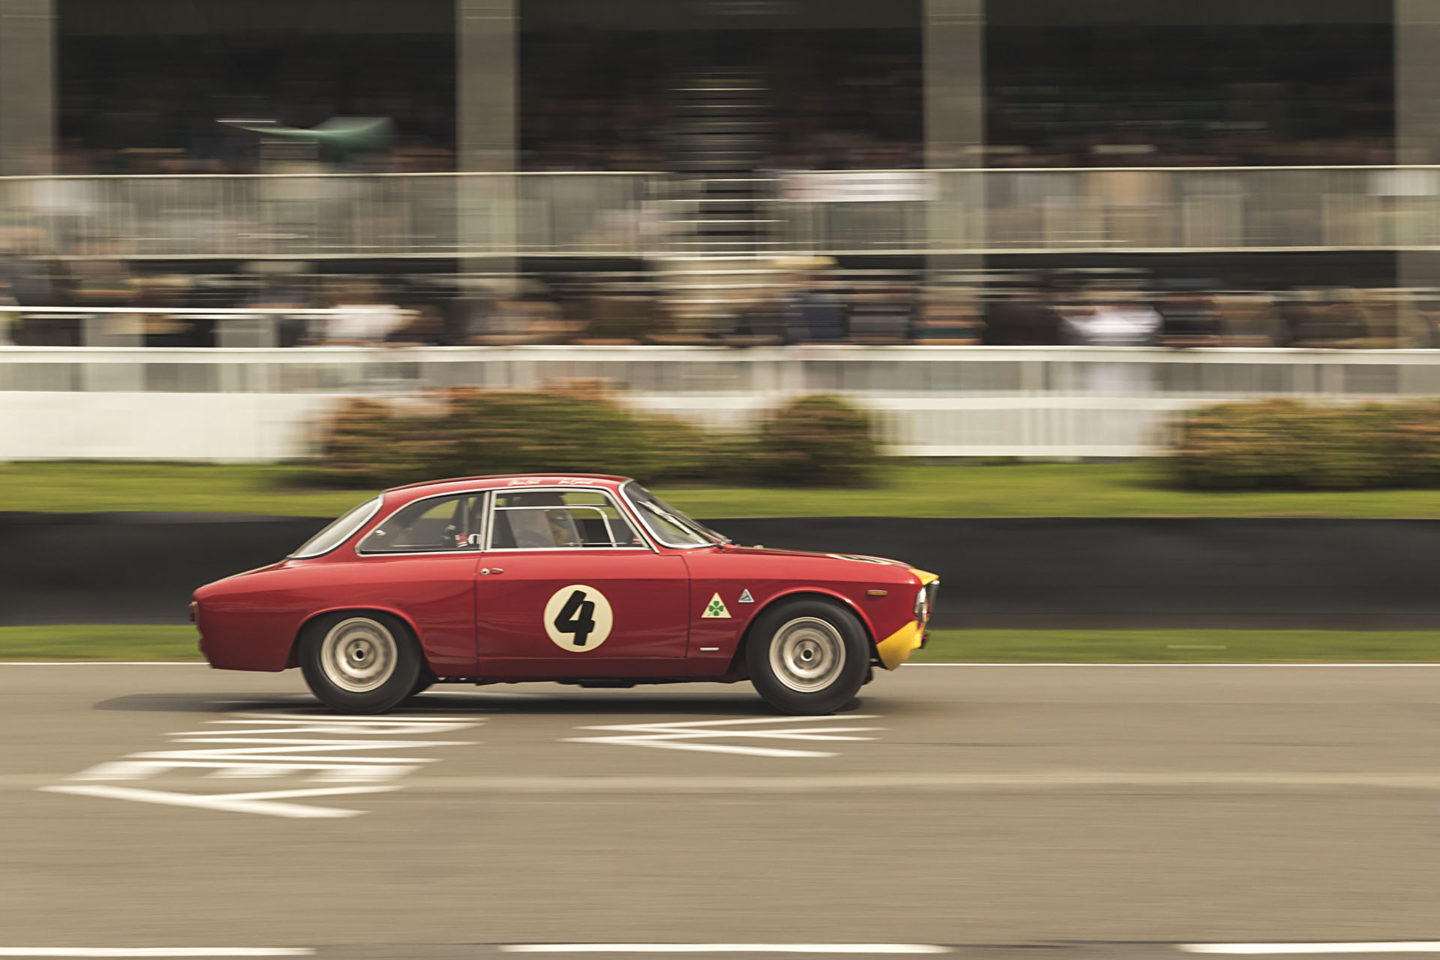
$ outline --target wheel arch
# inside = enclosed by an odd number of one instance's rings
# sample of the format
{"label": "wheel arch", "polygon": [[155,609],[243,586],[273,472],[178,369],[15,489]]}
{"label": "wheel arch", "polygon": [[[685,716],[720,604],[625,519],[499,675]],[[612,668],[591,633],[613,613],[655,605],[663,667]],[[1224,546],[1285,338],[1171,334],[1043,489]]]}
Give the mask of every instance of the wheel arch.
{"label": "wheel arch", "polygon": [[874,627],[869,618],[852,600],[840,592],[818,587],[808,586],[793,589],[771,598],[754,611],[746,624],[735,649],[727,675],[734,675],[738,669],[740,675],[745,675],[745,653],[755,624],[763,614],[779,605],[797,600],[817,600],[833,602],[855,615],[865,633],[873,652],[877,643]]}
{"label": "wheel arch", "polygon": [[286,663],[286,669],[300,666],[298,659],[300,640],[310,625],[321,618],[338,614],[384,614],[399,620],[409,630],[417,645],[426,668],[433,670],[421,633],[412,618],[396,608],[376,605],[361,606],[349,605],[339,605],[315,611],[306,616],[295,631],[291,641]]}

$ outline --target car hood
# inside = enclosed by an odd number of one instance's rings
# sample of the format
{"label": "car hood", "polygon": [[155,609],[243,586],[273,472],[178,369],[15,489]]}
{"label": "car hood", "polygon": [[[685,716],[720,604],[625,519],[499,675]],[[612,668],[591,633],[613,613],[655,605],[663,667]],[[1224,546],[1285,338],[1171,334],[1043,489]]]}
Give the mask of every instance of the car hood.
{"label": "car hood", "polygon": [[883,565],[909,569],[911,565],[898,560],[855,554],[849,554],[770,548],[759,546],[742,546],[728,544],[720,548],[725,554],[756,556],[825,558],[848,561]]}
{"label": "car hood", "polygon": [[[864,564],[868,566],[887,568],[894,572],[903,571],[915,577],[923,586],[939,579],[936,574],[915,567],[905,561],[859,554],[818,552],[769,548],[757,546],[749,547],[728,544],[718,548],[720,554],[740,558],[757,558],[761,557],[814,559],[836,561],[850,565]],[[877,570],[873,575],[879,575]]]}

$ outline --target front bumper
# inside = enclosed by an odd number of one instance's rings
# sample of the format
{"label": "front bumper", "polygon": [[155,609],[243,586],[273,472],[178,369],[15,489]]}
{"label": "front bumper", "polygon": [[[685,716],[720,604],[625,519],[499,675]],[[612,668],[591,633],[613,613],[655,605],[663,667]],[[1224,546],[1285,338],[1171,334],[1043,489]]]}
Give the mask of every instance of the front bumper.
{"label": "front bumper", "polygon": [[883,666],[888,670],[894,670],[907,660],[914,650],[923,648],[928,638],[928,624],[934,608],[934,603],[939,583],[938,575],[911,567],[909,571],[917,577],[925,594],[923,606],[917,599],[915,612],[916,618],[889,636],[877,643],[877,654]]}
{"label": "front bumper", "polygon": [[918,620],[913,620],[877,644],[877,654],[883,666],[888,670],[895,670],[908,659],[912,652],[924,645],[925,631]]}

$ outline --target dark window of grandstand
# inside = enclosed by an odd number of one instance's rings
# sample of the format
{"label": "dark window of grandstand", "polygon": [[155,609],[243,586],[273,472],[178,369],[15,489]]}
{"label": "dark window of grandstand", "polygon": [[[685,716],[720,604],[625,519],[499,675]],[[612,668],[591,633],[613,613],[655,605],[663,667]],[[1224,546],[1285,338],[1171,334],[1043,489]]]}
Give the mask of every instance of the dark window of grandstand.
{"label": "dark window of grandstand", "polygon": [[580,8],[547,0],[521,2],[519,122],[522,166],[529,170],[712,170],[743,172],[781,168],[886,168],[920,166],[923,154],[922,34],[920,0],[756,0],[680,3],[673,0],[628,0]]}
{"label": "dark window of grandstand", "polygon": [[[285,4],[182,0],[57,0],[60,169],[64,173],[178,173],[250,172],[282,162],[315,163],[326,169],[405,171],[454,170],[455,56],[453,0],[298,0]],[[217,122],[223,119],[272,120],[289,127],[310,128],[334,118],[387,118],[394,127],[321,148],[305,142],[268,149],[257,134]]]}
{"label": "dark window of grandstand", "polygon": [[1016,0],[990,6],[986,37],[986,164],[996,166],[1348,165],[1394,163],[1393,21],[1388,3],[1348,0],[1324,6],[1281,0],[1255,0],[1242,6],[1230,1],[1196,8],[1179,4],[1138,5],[1117,0],[1068,3],[1057,0]]}

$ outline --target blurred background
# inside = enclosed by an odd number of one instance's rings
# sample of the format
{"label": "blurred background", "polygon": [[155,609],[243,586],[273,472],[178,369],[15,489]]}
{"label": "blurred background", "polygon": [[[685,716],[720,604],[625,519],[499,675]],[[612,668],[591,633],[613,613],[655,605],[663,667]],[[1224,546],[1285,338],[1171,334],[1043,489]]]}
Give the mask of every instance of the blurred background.
{"label": "blurred background", "polygon": [[1166,417],[1199,401],[1262,396],[1387,399],[1440,392],[1430,350],[1440,342],[1440,67],[1430,48],[1440,18],[1430,0],[1225,0],[1196,6],[1123,0],[692,0],[411,0],[246,0],[0,0],[0,339],[16,346],[0,354],[0,457],[269,459],[313,452],[308,425],[354,395],[410,396],[438,386],[533,387],[577,375],[616,382],[639,404],[714,426],[739,427],[788,394],[836,392],[876,409],[887,450],[914,455],[1132,456],[1156,452]]}
{"label": "blurred background", "polygon": [[[0,0],[0,726],[0,828],[0,957],[75,957],[78,945],[318,944],[320,958],[482,959],[557,941],[820,941],[884,940],[966,960],[1032,958],[1154,960],[1196,940],[1233,955],[1402,950],[1433,953],[1440,888],[1440,687],[1440,0]],[[777,729],[747,690],[439,690],[404,709],[465,730],[419,750],[407,792],[354,798],[295,822],[205,808],[219,798],[309,797],[309,781],[270,763],[129,782],[137,753],[315,709],[298,678],[170,667],[200,658],[186,603],[201,583],[276,561],[377,488],[441,476],[590,470],[627,474],[742,544],[897,557],[942,577],[934,627],[915,667],[878,678],[820,752],[771,756],[637,749],[594,730]]]}

